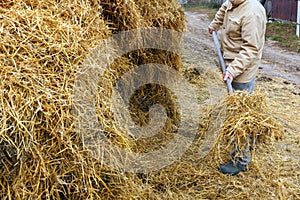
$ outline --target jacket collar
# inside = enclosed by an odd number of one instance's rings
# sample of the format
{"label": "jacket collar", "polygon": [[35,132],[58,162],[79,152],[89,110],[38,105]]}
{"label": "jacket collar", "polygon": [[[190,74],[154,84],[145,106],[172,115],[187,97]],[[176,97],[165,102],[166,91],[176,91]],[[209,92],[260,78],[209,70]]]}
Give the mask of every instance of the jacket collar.
{"label": "jacket collar", "polygon": [[234,7],[236,7],[246,1],[248,0],[235,0],[233,4],[230,0],[226,0],[228,1],[228,9],[230,9]]}

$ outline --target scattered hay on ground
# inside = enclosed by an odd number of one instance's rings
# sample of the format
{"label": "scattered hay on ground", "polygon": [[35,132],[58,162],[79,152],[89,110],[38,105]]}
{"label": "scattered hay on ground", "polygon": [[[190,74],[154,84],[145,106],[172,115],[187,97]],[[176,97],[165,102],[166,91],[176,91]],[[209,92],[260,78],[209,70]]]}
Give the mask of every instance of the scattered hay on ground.
{"label": "scattered hay on ground", "polygon": [[[157,171],[143,174],[125,173],[108,168],[103,162],[94,158],[84,146],[75,126],[72,110],[72,94],[75,75],[79,67],[83,64],[90,49],[97,47],[99,41],[119,32],[144,27],[159,27],[168,28],[181,32],[184,28],[184,15],[177,1],[118,0],[110,1],[71,1],[67,0],[57,1],[51,0],[37,1],[12,1],[0,3],[1,14],[0,47],[0,158],[0,199],[179,199],[250,199],[254,196],[263,199],[278,197],[284,199],[288,197],[298,199],[300,195],[299,188],[299,160],[293,159],[286,149],[278,149],[263,143],[258,145],[249,171],[236,177],[225,176],[218,171],[218,162],[214,150],[203,158],[197,154],[209,123],[210,105],[205,108],[201,115],[199,130],[200,135],[179,161]],[[148,152],[150,148],[158,148],[156,144],[146,144],[121,131],[115,123],[111,109],[111,95],[117,79],[138,65],[153,62],[167,65],[178,71],[182,68],[180,55],[160,50],[142,49],[125,55],[110,66],[97,86],[99,90],[96,102],[98,121],[106,126],[105,132],[114,144],[132,151]],[[245,131],[251,127],[259,137],[271,136],[276,138],[279,129],[267,113],[258,113],[259,109],[265,109],[263,101],[259,96],[254,110],[250,109],[251,101],[241,98],[236,100],[230,99],[229,114],[241,106],[246,106],[249,115],[242,113],[234,117],[229,117],[222,136],[229,137],[236,131],[236,138],[243,138]],[[175,103],[168,101],[174,97],[165,88],[154,85],[148,85],[139,89],[135,98],[131,99],[131,114],[138,124],[147,124],[150,119],[147,115],[148,107],[156,103],[161,103],[162,97],[166,97],[165,106],[169,108],[170,119],[165,131],[166,137],[160,138],[159,144],[170,137],[171,129],[178,121]],[[200,88],[199,101],[204,102],[210,95],[203,84],[208,76],[190,68],[183,71],[191,83]],[[227,143],[219,147],[222,158],[228,157]],[[147,98],[145,106],[139,102]],[[244,126],[235,127],[232,125],[240,123]],[[251,113],[258,119],[250,118]],[[252,121],[246,123],[246,117]]]}

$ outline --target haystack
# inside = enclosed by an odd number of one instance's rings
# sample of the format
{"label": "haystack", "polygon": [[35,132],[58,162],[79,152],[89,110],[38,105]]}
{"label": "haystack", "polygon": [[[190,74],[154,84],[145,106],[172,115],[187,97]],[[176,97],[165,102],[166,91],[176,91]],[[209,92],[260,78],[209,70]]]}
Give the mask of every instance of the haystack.
{"label": "haystack", "polygon": [[[15,1],[0,2],[1,33],[0,42],[0,155],[0,199],[160,199],[225,198],[224,188],[240,187],[241,181],[233,184],[231,179],[218,174],[212,161],[213,156],[209,155],[203,159],[194,154],[199,148],[201,136],[180,160],[158,171],[146,174],[140,174],[121,172],[106,166],[102,160],[96,159],[86,147],[75,123],[76,119],[73,110],[73,97],[75,78],[77,73],[85,63],[91,49],[97,49],[99,42],[121,32],[146,27],[157,27],[182,32],[184,28],[184,15],[177,1],[163,0],[152,1],[142,0],[95,0],[83,1],[77,0]],[[171,138],[180,117],[174,94],[165,88],[154,84],[149,84],[139,88],[130,100],[129,107],[130,115],[137,125],[149,124],[149,107],[155,104],[161,104],[167,109],[167,122],[161,133],[148,141],[133,137],[118,126],[112,112],[112,91],[120,77],[140,65],[148,63],[156,63],[168,66],[181,72],[181,57],[176,53],[158,49],[140,49],[128,53],[115,60],[103,74],[97,85],[98,91],[95,101],[97,117],[106,135],[115,145],[134,152],[145,152],[157,149]],[[259,104],[256,110],[248,110],[250,115],[242,115],[229,117],[222,136],[232,136],[233,130],[238,138],[244,138],[244,129],[255,130],[255,134],[276,135],[279,129],[267,115],[258,113],[258,109],[264,109],[264,104]],[[249,102],[243,99],[231,100],[229,110],[239,109],[239,106],[252,105],[253,101]],[[206,111],[199,129],[200,135],[204,136],[209,123]],[[279,187],[283,184],[271,180],[274,176],[270,175],[266,182]],[[267,192],[261,190],[260,197],[269,196]],[[244,124],[236,129],[233,124]],[[208,96],[199,96],[201,101]],[[248,179],[247,184],[256,178]],[[246,117],[251,121],[244,122]],[[235,198],[235,194],[227,198]],[[203,74],[196,74],[197,78]]]}
{"label": "haystack", "polygon": [[106,185],[101,178],[104,169],[94,160],[90,158],[81,145],[80,138],[77,133],[73,131],[73,118],[71,112],[71,95],[76,68],[83,63],[87,49],[96,46],[99,40],[109,37],[110,31],[105,22],[100,16],[101,8],[92,2],[66,1],[57,2],[53,1],[10,1],[9,6],[1,7],[1,22],[2,26],[1,39],[1,117],[1,199],[60,199],[64,197],[75,198],[97,197],[99,190],[105,190]]}
{"label": "haystack", "polygon": [[[170,28],[183,31],[183,13],[177,2],[169,1],[158,1],[154,2],[118,0],[114,1],[71,1],[67,0],[59,1],[50,0],[42,1],[34,1],[12,1],[0,3],[1,33],[1,42],[0,53],[1,63],[0,70],[1,81],[0,85],[1,97],[0,113],[1,122],[0,127],[1,171],[0,195],[1,199],[95,199],[112,197],[118,194],[120,190],[115,183],[122,182],[124,177],[118,172],[106,167],[98,160],[93,158],[83,145],[81,138],[74,125],[74,117],[72,113],[72,94],[75,75],[79,67],[83,64],[90,49],[97,47],[99,41],[121,31],[150,26]],[[124,56],[111,67],[111,71],[117,72],[116,76],[109,72],[105,84],[105,90],[99,94],[98,105],[108,105],[97,109],[99,120],[113,123],[113,119],[109,114],[109,93],[117,77],[138,64],[149,61],[149,57],[158,63],[168,64],[179,71],[180,67],[180,57],[171,53],[166,53],[161,56],[161,52],[153,50],[141,50]],[[113,126],[106,132],[116,137],[116,142],[123,146],[130,146],[130,141],[126,139],[117,130],[113,130]],[[163,16],[161,11],[168,11]]]}

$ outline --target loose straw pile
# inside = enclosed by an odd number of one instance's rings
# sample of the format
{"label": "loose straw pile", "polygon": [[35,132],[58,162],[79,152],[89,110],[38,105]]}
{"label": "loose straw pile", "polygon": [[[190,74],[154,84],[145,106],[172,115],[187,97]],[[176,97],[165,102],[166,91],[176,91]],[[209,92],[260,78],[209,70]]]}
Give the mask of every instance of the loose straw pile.
{"label": "loose straw pile", "polygon": [[[74,125],[74,117],[72,113],[72,94],[75,75],[79,66],[83,64],[90,49],[97,47],[100,41],[107,38],[113,34],[121,31],[150,26],[170,28],[174,30],[182,31],[184,27],[183,13],[178,3],[171,1],[156,1],[124,0],[104,1],[90,0],[86,1],[54,0],[14,1],[0,2],[0,60],[0,149],[1,153],[0,172],[1,176],[0,187],[0,199],[95,199],[113,197],[118,194],[121,189],[115,186],[126,178],[118,172],[106,167],[98,160],[93,158],[82,144],[82,140]],[[135,66],[150,61],[169,65],[178,70],[181,66],[181,61],[178,55],[157,50],[142,49],[125,55],[113,64],[103,78],[106,82],[99,83],[99,88],[105,88],[99,94],[97,101],[97,111],[99,122],[108,125],[107,134],[112,136],[112,141],[123,147],[134,148],[132,142],[127,135],[114,127],[114,120],[110,112],[111,104],[110,100],[111,90],[116,79]]]}
{"label": "loose straw pile", "polygon": [[275,120],[266,104],[265,95],[259,92],[251,94],[244,92],[238,92],[233,95],[228,95],[226,99],[226,115],[224,124],[220,133],[217,140],[218,143],[223,143],[227,144],[226,149],[233,149],[227,147],[231,146],[236,145],[236,148],[242,151],[249,147],[253,148],[260,143],[271,142],[273,145],[275,141],[282,138],[283,134],[283,129],[281,124],[276,120]]}

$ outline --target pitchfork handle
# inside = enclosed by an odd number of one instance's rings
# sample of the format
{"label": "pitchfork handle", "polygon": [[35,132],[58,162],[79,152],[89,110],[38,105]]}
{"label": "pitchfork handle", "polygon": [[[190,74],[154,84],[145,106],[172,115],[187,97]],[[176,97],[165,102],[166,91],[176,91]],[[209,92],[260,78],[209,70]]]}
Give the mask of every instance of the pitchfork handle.
{"label": "pitchfork handle", "polygon": [[[217,51],[219,59],[220,65],[221,65],[222,73],[225,74],[226,70],[226,66],[222,55],[219,42],[217,36],[216,31],[213,31],[212,33],[214,41]],[[233,94],[233,91],[231,83],[229,79],[227,77],[226,83],[228,91],[231,94]]]}

